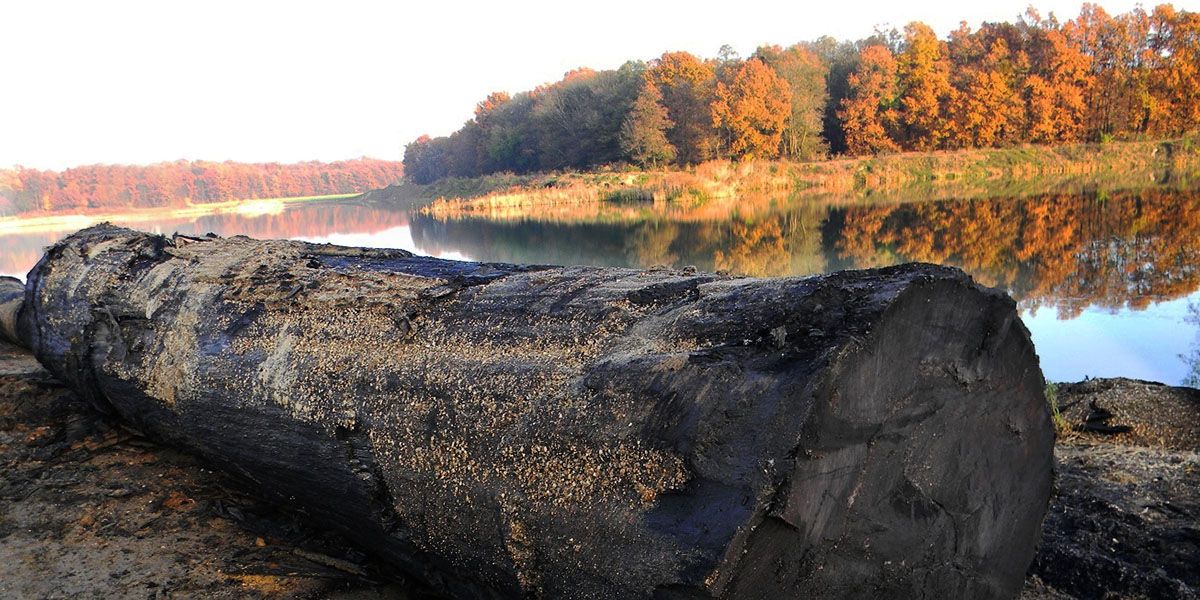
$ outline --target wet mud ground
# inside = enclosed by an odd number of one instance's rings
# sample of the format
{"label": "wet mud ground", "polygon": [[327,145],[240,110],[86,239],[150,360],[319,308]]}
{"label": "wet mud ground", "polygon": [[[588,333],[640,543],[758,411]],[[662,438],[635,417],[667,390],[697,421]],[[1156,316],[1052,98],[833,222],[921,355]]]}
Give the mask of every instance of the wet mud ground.
{"label": "wet mud ground", "polygon": [[[304,514],[256,501],[253,490],[208,469],[190,457],[158,445],[94,411],[55,381],[26,352],[0,343],[0,598],[329,598],[346,600],[436,597],[407,582],[390,580],[387,571],[343,541],[306,525]],[[1022,600],[1085,598],[1200,598],[1200,391],[1114,378],[1058,386],[1058,400],[1067,426],[1056,447],[1058,491],[1045,522],[1041,547],[1030,572]]]}

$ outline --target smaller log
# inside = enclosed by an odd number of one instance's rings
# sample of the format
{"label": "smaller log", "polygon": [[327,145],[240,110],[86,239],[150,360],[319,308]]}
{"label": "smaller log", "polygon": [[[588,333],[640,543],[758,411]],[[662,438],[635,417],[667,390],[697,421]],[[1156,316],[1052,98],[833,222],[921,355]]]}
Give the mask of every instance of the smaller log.
{"label": "smaller log", "polygon": [[23,302],[25,293],[23,283],[18,279],[7,276],[0,276],[0,339],[16,345],[25,345],[20,342],[17,333],[17,318]]}

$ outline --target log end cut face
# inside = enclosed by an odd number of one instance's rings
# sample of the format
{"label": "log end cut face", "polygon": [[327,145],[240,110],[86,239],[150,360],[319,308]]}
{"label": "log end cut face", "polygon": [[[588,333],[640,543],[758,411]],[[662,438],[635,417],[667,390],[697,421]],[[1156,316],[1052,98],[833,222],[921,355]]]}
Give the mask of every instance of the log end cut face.
{"label": "log end cut face", "polygon": [[1044,381],[1029,337],[1006,296],[982,290],[963,295],[961,281],[937,279],[915,283],[898,296],[868,336],[843,347],[836,365],[814,391],[813,410],[777,494],[749,534],[721,595],[728,597],[783,597],[850,598],[872,597],[1011,598],[1017,596],[1035,550],[1052,489],[1052,430],[1042,392]]}
{"label": "log end cut face", "polygon": [[168,238],[100,225],[58,243],[30,274],[17,329],[43,363],[86,396],[159,440],[190,450],[361,543],[401,571],[456,596],[589,598],[1012,597],[1031,558],[1051,489],[1052,432],[1036,355],[1009,297],[980,287],[958,270],[919,264],[806,278],[753,279],[680,271],[460,263],[385,251],[274,241]]}

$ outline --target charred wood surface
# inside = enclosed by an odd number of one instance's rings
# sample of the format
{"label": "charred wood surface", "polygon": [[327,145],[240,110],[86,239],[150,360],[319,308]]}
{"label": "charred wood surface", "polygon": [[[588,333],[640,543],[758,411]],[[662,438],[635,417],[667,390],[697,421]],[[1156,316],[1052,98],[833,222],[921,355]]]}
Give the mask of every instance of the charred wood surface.
{"label": "charred wood surface", "polygon": [[104,225],[79,232],[53,247],[30,274],[15,332],[46,366],[96,404],[157,439],[190,450],[357,541],[407,574],[457,596],[589,598],[1014,597],[1032,558],[1051,489],[1052,434],[1037,357],[1011,300],[952,269],[918,264],[805,278],[753,279],[680,271],[465,263],[413,256],[403,251],[345,248],[296,242],[162,237]]}

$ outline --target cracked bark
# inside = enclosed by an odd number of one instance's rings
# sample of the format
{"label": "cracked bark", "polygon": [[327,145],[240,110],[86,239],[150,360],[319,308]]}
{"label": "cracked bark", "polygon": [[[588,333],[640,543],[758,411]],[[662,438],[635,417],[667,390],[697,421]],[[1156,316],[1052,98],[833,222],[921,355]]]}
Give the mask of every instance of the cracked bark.
{"label": "cracked bark", "polygon": [[161,441],[189,450],[355,540],[401,571],[456,596],[599,598],[624,597],[1014,597],[1031,560],[1050,492],[1052,434],[1036,355],[1009,297],[977,286],[958,270],[920,264],[807,278],[750,279],[680,271],[458,263],[385,251],[274,241],[168,238],[97,225],[53,246],[30,275],[15,333],[48,368],[100,406]]}

